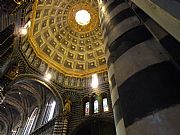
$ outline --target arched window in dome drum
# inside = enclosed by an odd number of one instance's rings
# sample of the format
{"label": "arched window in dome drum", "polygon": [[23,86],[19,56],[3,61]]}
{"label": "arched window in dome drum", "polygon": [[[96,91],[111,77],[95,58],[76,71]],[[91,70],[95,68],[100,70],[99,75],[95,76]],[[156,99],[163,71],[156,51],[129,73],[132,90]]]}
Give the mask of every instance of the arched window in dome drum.
{"label": "arched window in dome drum", "polygon": [[99,109],[98,104],[99,106],[98,101],[97,99],[95,100],[94,101],[94,113],[98,113],[99,111]]}
{"label": "arched window in dome drum", "polygon": [[85,116],[89,115],[90,107],[90,102],[86,102],[85,105]]}
{"label": "arched window in dome drum", "polygon": [[105,98],[103,98],[103,112],[108,112],[109,110],[108,101],[107,97]]}

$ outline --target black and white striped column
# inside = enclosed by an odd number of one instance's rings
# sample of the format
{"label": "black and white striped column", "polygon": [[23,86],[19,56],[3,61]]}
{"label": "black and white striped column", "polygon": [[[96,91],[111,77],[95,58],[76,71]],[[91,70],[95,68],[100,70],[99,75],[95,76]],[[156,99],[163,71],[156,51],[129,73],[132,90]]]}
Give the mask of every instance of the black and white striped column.
{"label": "black and white striped column", "polygon": [[[171,35],[156,22],[141,9],[138,6],[131,2],[129,4],[136,14],[141,20],[147,28],[152,34],[157,41],[161,43],[161,44],[169,54],[170,55],[172,60],[175,64],[176,65],[180,68],[180,42],[179,42]],[[178,28],[177,29],[178,31]]]}
{"label": "black and white striped column", "polygon": [[112,103],[116,127],[117,135],[178,135],[180,132],[180,123],[178,118],[180,117],[180,96],[180,73],[171,62],[167,53],[164,49],[153,37],[147,28],[143,25],[141,20],[137,17],[133,11],[124,0],[110,0],[100,6],[100,16],[106,51],[106,55],[110,84]]}

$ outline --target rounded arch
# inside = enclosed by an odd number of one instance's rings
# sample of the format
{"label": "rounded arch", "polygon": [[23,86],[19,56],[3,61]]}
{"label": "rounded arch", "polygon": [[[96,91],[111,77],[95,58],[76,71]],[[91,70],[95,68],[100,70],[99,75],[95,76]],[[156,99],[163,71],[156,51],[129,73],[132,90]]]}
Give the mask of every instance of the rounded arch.
{"label": "rounded arch", "polygon": [[90,98],[87,96],[86,96],[82,98],[82,110],[83,112],[82,111],[83,116],[86,116],[90,114]]}
{"label": "rounded arch", "polygon": [[[48,96],[52,96],[56,103],[55,107],[55,111],[53,113],[53,117],[50,119],[52,119],[57,116],[63,112],[63,101],[61,95],[55,87],[51,82],[47,82],[41,77],[33,75],[20,75],[11,82],[5,87],[6,92],[6,96],[9,97],[4,99],[9,103],[11,99],[10,97],[12,97],[16,98],[16,104],[13,105],[17,106],[19,107],[18,108],[19,111],[22,112],[24,111],[26,113],[21,113],[22,114],[22,118],[19,123],[20,123],[20,127],[21,129],[24,128],[26,122],[32,111],[34,107],[38,107],[38,116],[35,124],[35,128],[40,128],[38,127],[42,126],[40,122],[45,107],[44,104],[46,104],[46,100]],[[21,134],[24,131],[22,130],[17,131]],[[16,127],[14,126],[11,128],[13,129]],[[18,103],[21,104],[18,106]]]}
{"label": "rounded arch", "polygon": [[108,112],[112,112],[112,108],[111,97],[110,93],[104,92],[103,91],[100,95],[102,99],[102,111],[105,112],[103,106],[103,99],[106,98],[107,98],[107,102],[106,100],[108,109],[107,113]]}
{"label": "rounded arch", "polygon": [[87,96],[84,96],[82,99],[82,103],[90,100],[91,99]]}
{"label": "rounded arch", "polygon": [[[87,118],[78,125],[70,134],[71,135],[79,135],[83,134],[90,135],[101,135],[99,134],[101,131],[101,134],[104,133],[103,135],[116,135],[114,121],[112,117],[105,117],[98,115],[93,117],[92,116]],[[106,129],[110,129],[111,130],[106,130]],[[102,125],[101,126],[101,127],[98,126]],[[104,126],[106,127],[103,127]],[[98,130],[100,131],[97,131]]]}
{"label": "rounded arch", "polygon": [[13,89],[13,87],[20,83],[26,82],[29,83],[32,81],[36,82],[47,88],[54,96],[55,100],[60,104],[57,104],[58,109],[59,107],[58,112],[61,113],[62,113],[63,108],[64,104],[63,99],[61,95],[56,89],[50,81],[45,81],[47,80],[43,79],[43,75],[42,77],[35,75],[30,74],[28,75],[20,75],[13,81],[8,85],[6,89],[9,90]]}
{"label": "rounded arch", "polygon": [[96,114],[100,113],[100,107],[101,109],[100,104],[101,100],[100,102],[101,99],[100,99],[98,94],[94,93],[93,92],[90,98],[91,110],[91,114]]}
{"label": "rounded arch", "polygon": [[110,108],[110,101],[111,103],[110,99],[109,94],[105,92],[104,92],[100,94],[101,100],[101,112],[109,112]]}
{"label": "rounded arch", "polygon": [[108,97],[108,93],[106,92],[102,92],[100,95],[102,98],[107,97]]}

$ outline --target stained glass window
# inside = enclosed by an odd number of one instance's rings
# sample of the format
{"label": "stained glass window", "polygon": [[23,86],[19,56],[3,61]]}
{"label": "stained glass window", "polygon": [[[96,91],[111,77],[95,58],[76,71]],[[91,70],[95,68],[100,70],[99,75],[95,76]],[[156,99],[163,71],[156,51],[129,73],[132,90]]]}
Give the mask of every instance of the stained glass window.
{"label": "stained glass window", "polygon": [[98,113],[98,100],[95,100],[94,103],[94,113]]}
{"label": "stained glass window", "polygon": [[107,98],[103,98],[103,111],[105,112],[109,111],[108,102],[107,103]]}
{"label": "stained glass window", "polygon": [[86,101],[85,108],[85,115],[89,115],[89,106],[90,106],[88,101],[87,103]]}

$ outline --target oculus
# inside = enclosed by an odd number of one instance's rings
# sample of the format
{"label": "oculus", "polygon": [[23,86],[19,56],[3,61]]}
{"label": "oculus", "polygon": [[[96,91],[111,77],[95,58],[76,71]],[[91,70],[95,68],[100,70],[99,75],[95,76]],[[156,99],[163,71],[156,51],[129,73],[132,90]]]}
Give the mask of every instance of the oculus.
{"label": "oculus", "polygon": [[80,11],[76,12],[75,18],[76,22],[80,25],[85,25],[89,24],[91,17],[90,13],[86,10],[78,10]]}

